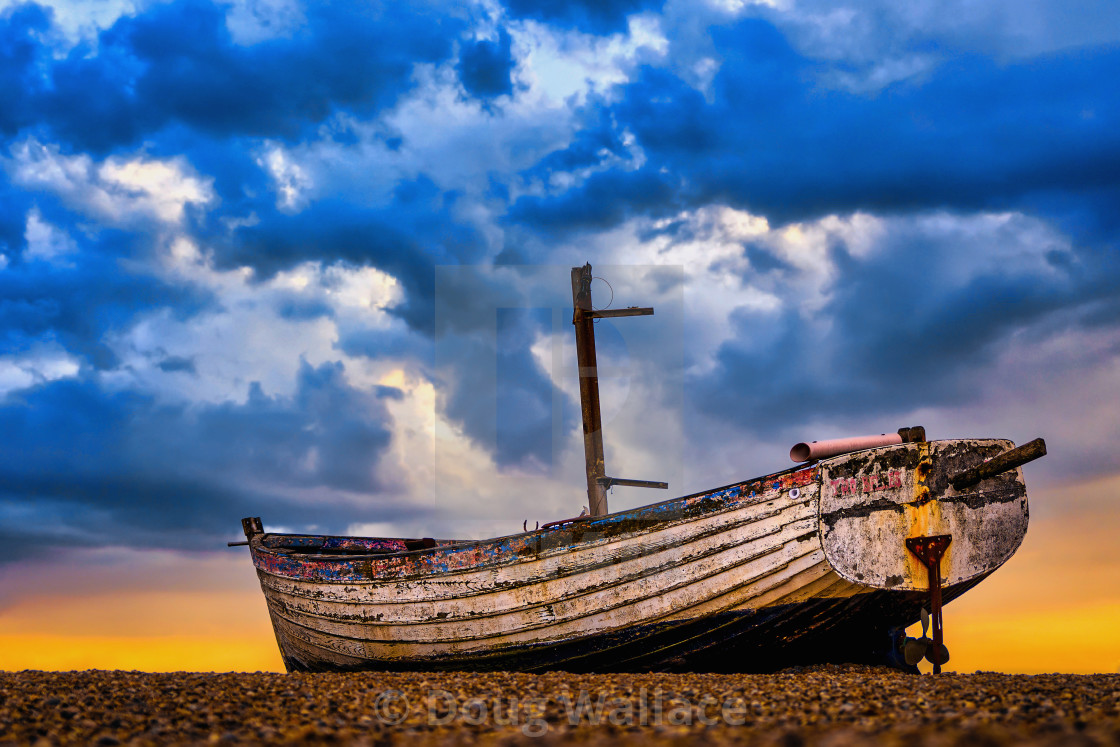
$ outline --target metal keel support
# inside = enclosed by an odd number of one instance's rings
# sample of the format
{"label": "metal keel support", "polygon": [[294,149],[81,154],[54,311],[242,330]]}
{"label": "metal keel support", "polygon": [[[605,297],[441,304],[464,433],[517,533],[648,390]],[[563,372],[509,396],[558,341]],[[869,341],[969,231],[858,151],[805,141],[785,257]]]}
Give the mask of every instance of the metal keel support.
{"label": "metal keel support", "polygon": [[943,640],[941,582],[940,561],[952,540],[951,535],[938,535],[925,537],[912,537],[905,540],[906,548],[927,567],[930,594],[931,616],[933,632],[933,641],[930,659],[933,664],[933,671],[936,675],[941,672]]}

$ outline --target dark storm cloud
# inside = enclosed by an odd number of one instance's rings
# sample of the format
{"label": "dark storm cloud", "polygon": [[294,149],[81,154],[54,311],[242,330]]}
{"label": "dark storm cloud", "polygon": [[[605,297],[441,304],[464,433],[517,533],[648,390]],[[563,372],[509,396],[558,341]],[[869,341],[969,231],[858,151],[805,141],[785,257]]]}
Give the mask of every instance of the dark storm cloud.
{"label": "dark storm cloud", "polygon": [[71,266],[61,267],[38,261],[21,261],[19,255],[0,275],[0,349],[8,351],[19,350],[39,338],[52,337],[96,368],[111,368],[118,364],[116,356],[105,343],[106,334],[125,326],[137,313],[159,307],[174,308],[176,314],[186,315],[210,302],[208,295],[182,286],[170,284],[155,277],[123,272],[117,258],[86,251],[72,261]]}
{"label": "dark storm cloud", "polygon": [[477,98],[486,99],[512,94],[513,88],[511,75],[513,67],[510,35],[502,28],[496,41],[482,40],[463,44],[457,69],[465,90]]}
{"label": "dark storm cloud", "polygon": [[[0,404],[0,428],[6,444],[0,455],[0,512],[9,530],[25,528],[40,535],[40,542],[66,544],[74,538],[91,545],[117,544],[198,549],[199,542],[216,546],[246,515],[262,515],[272,525],[313,525],[340,531],[351,521],[387,521],[410,514],[409,507],[380,505],[368,498],[386,487],[376,476],[376,462],[391,441],[383,398],[399,396],[399,391],[384,387],[367,393],[346,384],[341,364],[324,364],[317,368],[304,363],[298,373],[296,393],[291,397],[268,397],[254,384],[245,403],[189,406],[160,404],[142,394],[106,392],[91,379],[59,381],[27,390]],[[283,496],[293,488],[357,492],[367,497],[360,503],[341,502],[324,494],[313,503]],[[19,505],[30,508],[33,519],[20,518]]]}
{"label": "dark storm cloud", "polygon": [[[557,457],[572,443],[567,439],[580,423],[579,399],[568,395],[556,382],[576,373],[574,350],[565,348],[572,341],[570,269],[553,264],[536,266],[439,268],[437,272],[435,358],[434,376],[442,413],[457,423],[476,446],[490,453],[499,470],[550,475]],[[638,299],[622,298],[622,287],[649,284],[670,295],[658,323],[625,323],[624,335],[610,319],[595,324],[601,379],[608,388],[631,379],[634,367],[657,368],[659,381],[670,381],[681,368],[673,319],[672,289],[680,282],[679,268],[623,267],[598,265],[595,270],[617,282],[620,293],[617,299],[601,275],[593,284],[597,309],[613,302],[617,308]]]}
{"label": "dark storm cloud", "polygon": [[428,335],[432,333],[434,268],[439,264],[454,264],[474,258],[485,242],[475,226],[456,219],[454,212],[455,196],[430,191],[422,184],[410,183],[406,194],[399,194],[387,208],[375,209],[334,198],[318,200],[297,214],[286,214],[262,204],[257,224],[240,227],[230,234],[215,225],[215,233],[207,237],[218,267],[250,266],[260,271],[262,278],[306,260],[344,261],[357,265],[370,265],[397,278],[405,290],[402,304],[390,310],[415,329]]}
{"label": "dark storm cloud", "polygon": [[596,104],[582,110],[579,128],[566,148],[547,154],[534,167],[535,172],[550,174],[557,172],[573,173],[583,169],[602,166],[604,162],[612,157],[619,159],[627,156],[620,134],[607,114]]}
{"label": "dark storm cloud", "polygon": [[648,215],[660,215],[679,204],[678,178],[654,170],[643,169],[636,171],[609,171],[593,174],[581,186],[555,197],[521,197],[509,210],[509,219],[527,224],[543,234],[561,234],[577,231],[609,229],[630,218]]}
{"label": "dark storm cloud", "polygon": [[167,356],[158,362],[157,367],[164,372],[180,372],[196,374],[196,365],[193,357],[189,358],[180,356]]}
{"label": "dark storm cloud", "polygon": [[514,18],[527,18],[563,27],[600,35],[627,31],[627,16],[647,10],[659,10],[664,0],[506,0],[505,5]]}
{"label": "dark storm cloud", "polygon": [[417,339],[411,330],[398,328],[385,329],[365,326],[340,330],[339,339],[335,347],[345,354],[351,356],[363,356],[373,358],[407,358],[427,367],[431,367],[432,347],[430,341]]}
{"label": "dark storm cloud", "polygon": [[553,333],[554,304],[561,305],[554,290],[564,290],[560,285],[541,294],[541,279],[567,281],[566,273],[550,268],[440,268],[437,277],[435,318],[436,324],[433,377],[441,400],[440,407],[448,418],[462,425],[463,431],[476,445],[490,453],[499,468],[535,472],[549,472],[558,443],[553,442],[554,431],[563,432],[553,416],[554,397],[562,410],[573,406],[553,384],[550,371],[544,370],[530,350],[539,336]]}
{"label": "dark storm cloud", "polygon": [[744,251],[754,272],[763,274],[778,271],[787,271],[791,268],[770,250],[752,243],[744,245]]}
{"label": "dark storm cloud", "polygon": [[[852,256],[840,242],[832,247],[837,272],[829,287],[830,300],[810,321],[792,307],[778,313],[738,310],[734,317],[736,335],[718,350],[716,368],[692,379],[699,405],[712,414],[765,437],[788,425],[818,420],[842,419],[973,402],[982,394],[982,378],[991,374],[991,365],[1012,335],[1029,330],[1026,337],[1038,343],[1070,326],[1083,326],[1103,305],[1115,307],[1115,278],[1120,277],[1118,262],[1052,249],[1050,263],[1008,262],[972,269],[967,255],[982,257],[992,236],[935,238],[897,225],[884,246],[869,257]],[[1049,318],[1061,309],[1069,315],[1064,325],[1055,326]],[[1045,370],[1022,374],[1046,377]]]}
{"label": "dark storm cloud", "polygon": [[414,63],[446,61],[453,51],[453,41],[464,27],[462,21],[419,4],[311,3],[305,9],[306,23],[289,35],[245,46],[234,43],[225,21],[225,7],[206,0],[179,0],[150,6],[144,13],[123,17],[99,35],[95,50],[83,43],[58,62],[37,45],[32,32],[44,30],[48,13],[34,6],[18,6],[5,12],[0,27],[0,39],[6,42],[0,58],[0,92],[13,93],[0,116],[0,126],[8,135],[21,128],[43,129],[52,138],[76,148],[101,153],[135,143],[173,123],[215,135],[293,138],[340,109],[366,114],[393,102],[409,85]]}
{"label": "dark storm cloud", "polygon": [[44,53],[37,35],[50,27],[49,13],[37,5],[17,5],[0,12],[0,100],[3,104],[0,108],[0,134],[10,137],[33,118],[32,99],[28,92],[38,90],[40,84],[36,64]]}
{"label": "dark storm cloud", "polygon": [[34,207],[35,203],[31,196],[16,188],[11,184],[4,172],[0,169],[0,251],[10,261],[22,253],[25,247],[25,231],[28,212]]}
{"label": "dark storm cloud", "polygon": [[552,331],[552,309],[500,309],[496,319],[495,434],[495,460],[500,468],[514,466],[549,470],[552,464],[553,448],[553,397],[557,393],[551,380],[551,372],[542,370],[532,355],[531,348],[538,334]]}
{"label": "dark storm cloud", "polygon": [[[32,5],[7,10],[0,20],[0,35],[6,40],[0,84],[14,89],[0,112],[0,130],[9,135],[39,133],[78,149],[103,152],[155,136],[144,145],[150,155],[163,158],[184,154],[197,170],[213,178],[217,204],[206,216],[188,209],[189,227],[200,242],[213,248],[217,267],[251,266],[264,278],[304,260],[367,262],[395,276],[406,287],[405,300],[396,311],[416,328],[430,331],[432,268],[436,262],[471,261],[480,241],[474,228],[451,215],[456,195],[443,193],[424,177],[401,183],[392,205],[378,212],[344,199],[328,199],[295,216],[277,210],[271,183],[255,157],[255,137],[297,137],[339,108],[366,114],[394,100],[409,84],[414,64],[449,59],[464,21],[423,6],[310,5],[305,24],[288,36],[245,46],[234,44],[226,27],[223,6],[201,0],[157,4],[142,14],[123,17],[99,36],[96,51],[81,45],[56,62],[35,35],[49,28],[49,12]],[[464,70],[469,86],[480,93],[496,94],[502,65],[509,66],[509,36],[503,33],[495,47],[468,47]],[[0,207],[0,242],[15,250],[22,246],[26,213],[32,203],[24,193]],[[326,310],[294,302],[285,311],[293,316],[321,314]],[[40,320],[58,316],[52,308],[37,311]],[[22,307],[29,303],[25,293],[11,299]]]}
{"label": "dark storm cloud", "polygon": [[1110,0],[1081,0],[1074,10],[1065,0],[989,0],[980,4],[969,0],[918,0],[901,4],[892,0],[861,0],[857,3],[832,0],[798,0],[795,12],[786,17],[764,8],[758,9],[782,27],[804,50],[823,49],[828,53],[855,57],[861,60],[880,60],[904,46],[930,51],[941,49],[971,49],[1005,59],[1030,57],[1060,49],[1114,43],[1120,26],[1120,7]]}
{"label": "dark storm cloud", "polygon": [[[776,223],[858,210],[877,212],[949,207],[967,210],[1010,207],[1037,193],[1084,193],[1115,188],[1120,177],[1120,100],[1114,94],[1114,82],[1120,75],[1120,50],[1108,47],[1056,54],[1004,66],[981,56],[950,57],[925,76],[867,95],[829,88],[820,83],[827,66],[798,54],[776,28],[761,20],[746,20],[730,28],[712,28],[711,39],[721,65],[706,96],[664,68],[646,67],[619,90],[621,101],[610,110],[617,129],[631,132],[648,161],[636,172],[599,174],[574,188],[549,197],[522,197],[510,213],[512,219],[551,230],[559,226],[601,227],[642,212],[670,212],[680,206],[721,202],[762,214]],[[679,184],[651,192],[648,186],[665,182],[664,173],[673,175]],[[539,166],[527,173],[534,178],[548,178]],[[615,192],[608,208],[602,205],[606,192]]]}
{"label": "dark storm cloud", "polygon": [[[139,263],[152,256],[151,239],[142,232],[96,226],[71,213],[54,195],[18,190],[0,171],[0,253],[5,254],[6,266],[0,273],[0,351],[20,350],[38,338],[52,337],[97,368],[111,368],[119,362],[105,343],[105,335],[126,325],[137,313],[159,307],[173,309],[176,315],[190,315],[214,300],[208,292],[162,279],[158,275],[127,271],[121,261]],[[28,216],[33,212],[54,231],[63,232],[76,250],[54,262],[29,256],[26,235]],[[142,230],[152,228],[146,219],[137,221]]]}

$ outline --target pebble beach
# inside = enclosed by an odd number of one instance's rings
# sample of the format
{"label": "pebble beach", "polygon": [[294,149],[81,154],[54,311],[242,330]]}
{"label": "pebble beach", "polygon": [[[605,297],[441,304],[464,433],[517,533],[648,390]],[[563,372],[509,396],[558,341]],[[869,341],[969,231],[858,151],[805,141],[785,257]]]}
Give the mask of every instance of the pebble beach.
{"label": "pebble beach", "polygon": [[253,673],[208,674],[105,671],[61,672],[0,672],[0,745],[329,744],[377,745],[510,744],[611,744],[888,745],[1120,745],[1120,675],[1013,675],[985,673],[914,676],[874,667],[822,666],[767,675],[649,674],[599,675],[497,673],[289,674]]}

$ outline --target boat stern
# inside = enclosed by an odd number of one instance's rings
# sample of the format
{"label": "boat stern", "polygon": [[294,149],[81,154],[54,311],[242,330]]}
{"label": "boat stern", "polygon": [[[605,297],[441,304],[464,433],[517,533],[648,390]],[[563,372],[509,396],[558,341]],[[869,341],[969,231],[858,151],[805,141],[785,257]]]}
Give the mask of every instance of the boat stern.
{"label": "boat stern", "polygon": [[959,439],[903,444],[850,453],[820,462],[822,486],[819,507],[819,532],[825,556],[840,577],[870,588],[903,591],[928,591],[931,586],[930,559],[914,551],[916,538],[946,538],[937,543],[940,586],[955,587],[977,582],[1006,562],[1021,544],[1028,526],[1027,494],[1020,467],[1014,467],[963,486],[959,475],[1013,449],[1013,442],[1001,439]]}

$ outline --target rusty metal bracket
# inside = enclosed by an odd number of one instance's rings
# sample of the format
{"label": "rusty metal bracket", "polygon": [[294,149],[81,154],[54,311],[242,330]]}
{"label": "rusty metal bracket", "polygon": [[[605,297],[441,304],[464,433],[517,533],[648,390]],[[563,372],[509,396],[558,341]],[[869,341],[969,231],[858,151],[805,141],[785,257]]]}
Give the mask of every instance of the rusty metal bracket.
{"label": "rusty metal bracket", "polygon": [[246,517],[241,520],[242,527],[247,540],[251,540],[254,535],[263,533],[263,525],[260,517]]}
{"label": "rusty metal bracket", "polygon": [[907,538],[905,542],[906,548],[924,564],[928,571],[932,625],[933,629],[933,642],[930,659],[933,664],[935,674],[941,672],[943,640],[941,582],[940,561],[952,540],[951,534]]}
{"label": "rusty metal bracket", "polygon": [[606,490],[616,485],[620,486],[641,487],[659,489],[668,489],[668,483],[660,481],[653,481],[619,478],[606,476],[598,478],[598,483],[604,486]]}
{"label": "rusty metal bracket", "polygon": [[651,307],[628,307],[623,309],[605,310],[592,310],[587,315],[593,318],[600,319],[607,319],[634,316],[645,316],[654,314],[654,309]]}
{"label": "rusty metal bracket", "polygon": [[951,542],[951,535],[937,535],[933,536],[912,537],[905,540],[906,548],[921,560],[926,567],[931,567],[935,564],[939,564],[941,558]]}
{"label": "rusty metal bracket", "polygon": [[923,426],[901,427],[897,432],[904,443],[921,443],[926,442],[926,434]]}
{"label": "rusty metal bracket", "polygon": [[260,517],[246,517],[241,520],[243,530],[246,537],[246,541],[240,542],[227,542],[227,547],[242,546],[247,546],[254,535],[263,533],[263,526]]}

